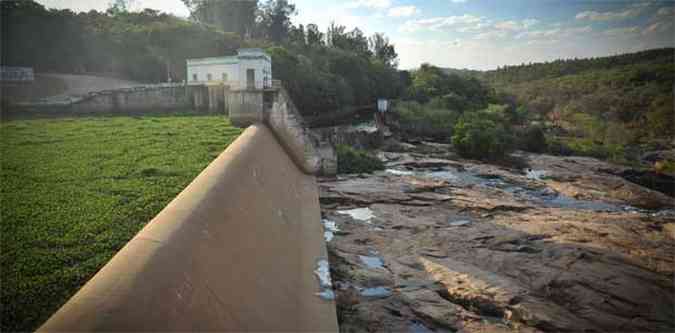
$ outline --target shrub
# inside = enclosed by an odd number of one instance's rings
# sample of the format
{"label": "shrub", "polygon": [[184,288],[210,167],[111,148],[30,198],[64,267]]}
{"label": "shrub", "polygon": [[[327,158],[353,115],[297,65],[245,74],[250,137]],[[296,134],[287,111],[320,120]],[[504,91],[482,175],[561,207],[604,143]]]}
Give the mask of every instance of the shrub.
{"label": "shrub", "polygon": [[549,154],[555,155],[566,156],[570,156],[574,154],[574,152],[563,140],[558,137],[550,137],[546,139],[546,149]]}
{"label": "shrub", "polygon": [[377,170],[384,170],[384,164],[377,158],[371,155],[365,151],[353,148],[347,145],[338,145],[336,146],[338,161],[338,173],[370,173]]}
{"label": "shrub", "polygon": [[504,158],[512,149],[512,137],[505,128],[503,124],[496,122],[483,112],[475,112],[464,114],[454,128],[454,134],[452,138],[453,145],[460,155],[471,158],[487,160],[495,160]]}
{"label": "shrub", "polygon": [[547,144],[544,129],[540,126],[534,125],[536,126],[531,126],[525,129],[524,133],[520,137],[519,144],[520,148],[526,151],[536,153],[541,153],[547,150]]}
{"label": "shrub", "polygon": [[458,117],[458,113],[454,111],[448,110],[439,105],[439,101],[433,101],[423,106],[417,102],[401,102],[396,105],[394,109],[399,118],[399,125],[401,130],[408,135],[430,137],[441,140],[445,140],[450,138]]}

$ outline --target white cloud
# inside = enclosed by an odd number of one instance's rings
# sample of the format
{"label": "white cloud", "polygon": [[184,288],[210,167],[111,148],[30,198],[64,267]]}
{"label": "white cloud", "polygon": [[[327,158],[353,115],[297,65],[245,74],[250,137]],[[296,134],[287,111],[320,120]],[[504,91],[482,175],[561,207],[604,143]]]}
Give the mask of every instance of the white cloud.
{"label": "white cloud", "polygon": [[593,31],[592,27],[588,26],[582,26],[584,27],[564,28],[558,28],[538,30],[528,31],[516,35],[516,39],[528,38],[529,39],[556,38],[561,38],[566,37],[577,36],[583,34],[587,34]]}
{"label": "white cloud", "polygon": [[611,21],[622,20],[636,17],[642,14],[652,3],[650,2],[640,2],[629,6],[622,10],[601,12],[595,11],[587,11],[581,12],[576,15],[576,20],[604,21]]}
{"label": "white cloud", "polygon": [[484,40],[489,39],[503,39],[507,37],[508,33],[505,31],[496,30],[492,30],[492,31],[485,32],[478,34],[474,36],[474,39]]}
{"label": "white cloud", "polygon": [[603,31],[603,34],[610,36],[618,37],[619,36],[626,36],[639,33],[641,29],[636,26],[632,26],[630,27],[616,28],[610,29]]}
{"label": "white cloud", "polygon": [[412,16],[419,13],[420,12],[416,6],[409,5],[411,6],[401,6],[389,8],[387,15],[391,17],[407,17]]}
{"label": "white cloud", "polygon": [[452,3],[464,3],[468,1],[469,0],[451,0]]}
{"label": "white cloud", "polygon": [[664,16],[674,16],[675,14],[675,7],[663,7],[658,10],[656,15],[661,17]]}
{"label": "white cloud", "polygon": [[672,32],[673,30],[673,22],[671,21],[660,21],[650,25],[643,30],[643,34],[647,35],[651,34],[667,32]]}
{"label": "white cloud", "polygon": [[515,21],[513,20],[497,22],[494,26],[495,29],[502,30],[516,31],[525,30],[539,23],[539,20],[535,19],[527,19],[520,21]]}
{"label": "white cloud", "polygon": [[467,14],[459,16],[438,17],[414,20],[410,20],[405,23],[398,29],[403,32],[413,32],[423,30],[442,31],[454,28],[462,32],[476,29],[487,26],[487,23],[484,18],[479,17]]}
{"label": "white cloud", "polygon": [[539,20],[535,19],[526,19],[520,22],[525,28],[529,28],[530,27],[538,24],[539,22]]}
{"label": "white cloud", "polygon": [[501,22],[496,23],[494,27],[499,30],[510,30],[514,31],[522,29],[521,28],[517,21],[503,21]]}
{"label": "white cloud", "polygon": [[391,0],[355,0],[347,3],[346,8],[352,9],[357,8],[381,9],[386,9],[392,6]]}

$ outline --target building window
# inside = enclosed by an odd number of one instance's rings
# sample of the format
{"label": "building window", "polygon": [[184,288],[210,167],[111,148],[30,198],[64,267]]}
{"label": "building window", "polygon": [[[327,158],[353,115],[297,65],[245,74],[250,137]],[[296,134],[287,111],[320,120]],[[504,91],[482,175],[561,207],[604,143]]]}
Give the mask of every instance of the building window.
{"label": "building window", "polygon": [[213,77],[212,79],[212,74],[210,73],[207,74],[207,79],[208,81],[212,81]]}
{"label": "building window", "polygon": [[193,81],[197,81],[198,79],[198,78],[197,74],[193,74]]}
{"label": "building window", "polygon": [[227,82],[228,80],[228,74],[226,73],[222,73],[222,81]]}

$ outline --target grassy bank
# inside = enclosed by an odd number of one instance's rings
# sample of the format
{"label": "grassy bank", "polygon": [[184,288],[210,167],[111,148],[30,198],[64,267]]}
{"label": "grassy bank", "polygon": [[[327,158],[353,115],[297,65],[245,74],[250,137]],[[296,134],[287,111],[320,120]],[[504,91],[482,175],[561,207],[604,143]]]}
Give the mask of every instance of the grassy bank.
{"label": "grassy bank", "polygon": [[239,135],[240,130],[232,127],[223,116],[167,116],[111,117],[8,121],[0,125],[0,138],[2,162],[0,187],[2,191],[0,208],[2,331],[33,330],[51,315],[110,259],[131,238]]}

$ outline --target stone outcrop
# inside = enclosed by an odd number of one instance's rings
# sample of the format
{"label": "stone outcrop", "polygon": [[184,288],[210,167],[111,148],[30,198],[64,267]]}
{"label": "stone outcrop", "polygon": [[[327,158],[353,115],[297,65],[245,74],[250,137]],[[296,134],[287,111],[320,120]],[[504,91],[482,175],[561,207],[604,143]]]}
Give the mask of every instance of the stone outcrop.
{"label": "stone outcrop", "polygon": [[[611,165],[592,159],[520,154],[533,170],[485,164],[456,158],[442,148],[419,143],[423,151],[407,146],[404,153],[380,152],[390,170],[369,175],[344,175],[319,180],[323,219],[334,223],[338,231],[328,245],[338,304],[338,317],[342,331],[432,331],[492,332],[587,331],[610,332],[662,332],[675,330],[673,281],[675,250],[675,216],[671,197],[643,188],[607,171]],[[381,260],[381,267],[371,267],[363,256]],[[390,291],[375,297],[366,291],[381,288]],[[659,208],[646,211],[635,206]]]}

